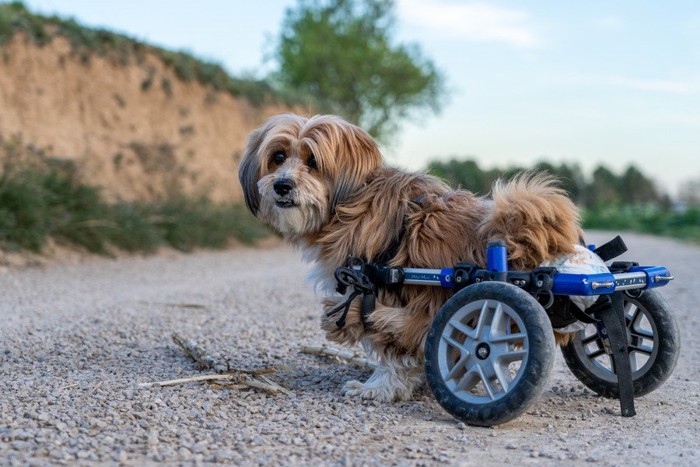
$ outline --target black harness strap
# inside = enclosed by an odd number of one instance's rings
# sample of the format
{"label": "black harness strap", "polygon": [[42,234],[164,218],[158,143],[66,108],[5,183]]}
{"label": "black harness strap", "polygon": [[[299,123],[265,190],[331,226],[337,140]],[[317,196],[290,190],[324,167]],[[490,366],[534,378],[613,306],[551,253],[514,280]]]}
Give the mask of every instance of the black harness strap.
{"label": "black harness strap", "polygon": [[[619,292],[610,295],[601,295],[597,302],[582,314],[590,314],[600,321],[598,328],[599,335],[612,359],[612,368],[618,379],[618,387],[621,411],[622,417],[631,417],[636,414],[634,403],[634,389],[628,345],[623,295]],[[613,239],[595,249],[594,253],[604,261],[608,261],[622,254],[627,251],[627,246],[619,235]],[[578,316],[583,322],[587,321]]]}
{"label": "black harness strap", "polygon": [[375,309],[376,299],[376,293],[370,294],[364,294],[362,300],[360,310],[360,315],[363,325],[367,328],[371,327],[369,320],[369,316],[373,313]]}
{"label": "black harness strap", "polygon": [[[377,290],[381,288],[390,291],[397,292],[403,281],[403,268],[391,268],[386,265],[397,255],[406,232],[406,221],[388,248],[376,256],[372,262],[366,262],[357,258],[348,258],[348,266],[360,266],[360,271],[353,269],[354,274],[353,285],[355,290],[344,303],[345,309],[341,318],[337,324],[340,329],[344,326],[345,320],[351,301],[360,294],[363,294],[360,310],[360,315],[363,325],[367,328],[372,327],[368,317],[375,311]],[[337,270],[335,279],[338,279]]]}
{"label": "black harness strap", "polygon": [[353,300],[361,294],[363,296],[360,309],[361,320],[366,327],[371,327],[369,317],[375,309],[377,289],[382,288],[393,291],[403,283],[403,268],[393,268],[386,266],[397,254],[406,231],[405,224],[397,236],[386,250],[379,254],[371,264],[359,258],[349,257],[345,265],[336,269],[335,276],[337,283],[336,291],[344,295],[349,287],[353,287],[353,291],[347,298],[332,309],[326,314],[327,318],[343,311],[336,324],[340,328],[344,327],[347,314]]}
{"label": "black harness strap", "polygon": [[406,220],[404,220],[403,224],[400,230],[397,235],[386,249],[375,257],[372,263],[375,264],[385,266],[397,255],[402,243],[406,233]]}
{"label": "black harness strap", "polygon": [[591,324],[595,323],[599,321],[590,314],[590,307],[585,311],[581,310],[575,304],[571,303],[569,310],[574,317],[580,321],[584,323]]}
{"label": "black harness strap", "polygon": [[595,249],[593,252],[597,255],[604,261],[608,261],[625,253],[628,249],[622,238],[618,234],[618,236]]}
{"label": "black harness strap", "polygon": [[621,411],[623,417],[631,417],[636,414],[634,404],[634,392],[631,365],[629,357],[628,346],[623,298],[621,293],[615,293],[611,295],[602,295],[595,304],[588,309],[596,318],[602,321],[603,327],[598,326],[600,339],[609,347],[612,360],[612,368],[618,379],[618,387]]}
{"label": "black harness strap", "polygon": [[[361,319],[367,327],[367,317],[374,311],[376,295],[376,287],[365,273],[365,268],[366,264],[361,259],[352,257],[347,260],[346,266],[337,268],[335,272],[335,276],[337,283],[337,291],[344,295],[347,291],[348,287],[352,287],[353,291],[345,300],[337,305],[328,312],[325,316],[330,317],[335,315],[342,310],[343,311],[340,317],[336,322],[337,328],[344,328],[346,319],[351,304],[354,299],[361,294],[363,295],[361,310]],[[354,268],[358,266],[359,270]]]}

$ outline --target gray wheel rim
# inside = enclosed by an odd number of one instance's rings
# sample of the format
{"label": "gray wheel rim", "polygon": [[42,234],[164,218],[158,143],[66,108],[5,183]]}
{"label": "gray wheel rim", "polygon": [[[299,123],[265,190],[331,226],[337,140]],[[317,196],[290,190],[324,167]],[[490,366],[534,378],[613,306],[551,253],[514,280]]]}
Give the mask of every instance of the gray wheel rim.
{"label": "gray wheel rim", "polygon": [[441,376],[450,391],[457,397],[469,403],[478,404],[490,403],[503,397],[516,385],[523,373],[527,363],[529,352],[527,333],[522,319],[510,306],[497,300],[484,299],[468,303],[459,309],[446,324],[442,332],[438,348],[438,368]]}
{"label": "gray wheel rim", "polygon": [[[659,339],[656,325],[649,312],[639,301],[633,298],[625,298],[624,307],[625,311],[627,336],[629,345],[630,359],[633,380],[641,378],[651,367],[657,356],[659,348]],[[601,379],[611,382],[617,382],[617,376],[614,370],[612,359],[605,351],[603,343],[598,336],[595,324],[591,324],[578,332],[573,344],[580,363],[591,373]]]}

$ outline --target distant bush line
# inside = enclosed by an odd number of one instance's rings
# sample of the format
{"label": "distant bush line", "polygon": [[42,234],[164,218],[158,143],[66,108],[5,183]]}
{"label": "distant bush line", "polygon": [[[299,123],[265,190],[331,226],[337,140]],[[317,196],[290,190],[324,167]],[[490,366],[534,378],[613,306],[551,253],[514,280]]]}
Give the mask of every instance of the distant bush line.
{"label": "distant bush line", "polygon": [[683,209],[673,209],[650,205],[612,205],[605,207],[600,207],[584,210],[584,227],[590,229],[597,229],[615,231],[630,231],[677,238],[700,243],[700,208],[696,206],[687,207]]}
{"label": "distant bush line", "polygon": [[[109,254],[117,249],[129,252],[151,253],[163,245],[186,251],[199,247],[222,248],[230,245],[232,240],[249,244],[270,235],[269,231],[242,206],[216,204],[204,198],[195,199],[182,197],[157,202],[107,203],[103,198],[99,189],[81,184],[72,171],[60,166],[11,166],[6,164],[0,176],[0,248],[7,250],[28,250],[40,253],[50,237],[59,242],[80,246],[90,252]],[[584,210],[584,224],[586,228],[620,231],[633,231],[700,241],[700,209],[694,207],[683,210],[675,210],[654,206],[610,204]]]}
{"label": "distant bush line", "polygon": [[115,248],[130,252],[152,252],[162,246],[169,246],[186,252],[198,247],[221,248],[231,244],[232,239],[249,244],[270,234],[243,206],[215,204],[205,198],[189,199],[184,197],[151,203],[123,203],[109,204],[104,201],[98,189],[78,183],[76,177],[57,168],[25,166],[21,168],[5,168],[0,176],[0,248],[7,250],[28,250],[40,253],[50,237],[60,242],[81,246],[92,253],[107,254],[113,252]]}
{"label": "distant bush line", "polygon": [[[634,166],[630,166],[619,175],[602,166],[595,168],[590,176],[586,176],[577,164],[565,164],[555,165],[545,162],[540,162],[530,169],[536,171],[545,171],[557,177],[571,198],[582,208],[584,228],[618,231],[632,231],[673,237],[700,242],[700,204],[675,205],[666,193],[659,190],[652,180]],[[453,159],[448,161],[436,161],[429,164],[428,171],[444,179],[454,187],[460,186],[482,195],[488,194],[494,181],[499,178],[507,178],[526,169],[522,167],[484,170],[472,159]]]}

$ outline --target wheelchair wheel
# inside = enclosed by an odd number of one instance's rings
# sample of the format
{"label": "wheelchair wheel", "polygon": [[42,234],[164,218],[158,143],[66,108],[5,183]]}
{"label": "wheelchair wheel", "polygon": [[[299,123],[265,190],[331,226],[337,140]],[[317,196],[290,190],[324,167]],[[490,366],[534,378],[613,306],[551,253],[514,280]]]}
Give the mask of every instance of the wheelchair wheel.
{"label": "wheelchair wheel", "polygon": [[472,425],[491,426],[506,422],[519,416],[543,391],[553,365],[555,344],[550,322],[544,310],[531,295],[515,286],[500,282],[484,282],[466,287],[447,301],[438,312],[427,335],[425,350],[425,371],[429,386],[438,403],[455,418]]}
{"label": "wheelchair wheel", "polygon": [[[666,302],[656,290],[648,290],[638,297],[624,296],[624,307],[634,392],[634,396],[641,396],[652,392],[664,383],[673,371],[677,361],[680,349],[680,338],[677,323]],[[585,385],[598,394],[610,398],[619,398],[618,380],[612,359],[606,352],[593,323],[580,330],[562,351],[566,364],[575,376]]]}

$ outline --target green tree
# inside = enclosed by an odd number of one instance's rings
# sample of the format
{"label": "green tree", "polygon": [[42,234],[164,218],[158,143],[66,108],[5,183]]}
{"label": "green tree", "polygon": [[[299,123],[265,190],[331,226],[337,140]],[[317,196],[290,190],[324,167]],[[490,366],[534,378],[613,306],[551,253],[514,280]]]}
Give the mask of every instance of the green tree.
{"label": "green tree", "polygon": [[605,167],[601,165],[594,170],[592,180],[587,189],[587,195],[588,207],[594,208],[614,204],[619,204],[621,201],[618,189],[618,185],[619,181],[615,174]]}
{"label": "green tree", "polygon": [[449,184],[454,187],[461,187],[478,194],[485,195],[490,192],[492,183],[498,176],[498,174],[482,170],[475,161],[470,159],[464,160],[452,159],[446,162],[436,161],[431,162],[428,167],[428,171],[432,174],[443,179]]}
{"label": "green tree", "polygon": [[556,176],[560,183],[562,188],[564,188],[572,199],[580,205],[585,205],[585,193],[586,181],[581,168],[578,164],[569,165],[565,163],[557,166],[545,161],[540,161],[535,166],[535,171],[544,171]]}
{"label": "green tree", "polygon": [[443,78],[431,61],[425,58],[417,45],[394,44],[392,40],[394,21],[394,1],[388,0],[299,0],[295,8],[287,9],[275,55],[280,67],[274,77],[286,92],[299,93],[309,96],[320,111],[338,114],[364,128],[375,137],[384,140],[398,128],[399,121],[413,115],[415,111],[426,107],[435,112],[439,111],[445,92]]}
{"label": "green tree", "polygon": [[624,203],[633,205],[642,204],[654,204],[658,205],[662,204],[662,197],[658,192],[653,181],[648,178],[643,174],[634,166],[630,165],[620,178],[620,182],[618,186],[621,197]]}
{"label": "green tree", "polygon": [[679,191],[679,200],[686,205],[696,207],[700,207],[700,178],[689,180],[681,184]]}

